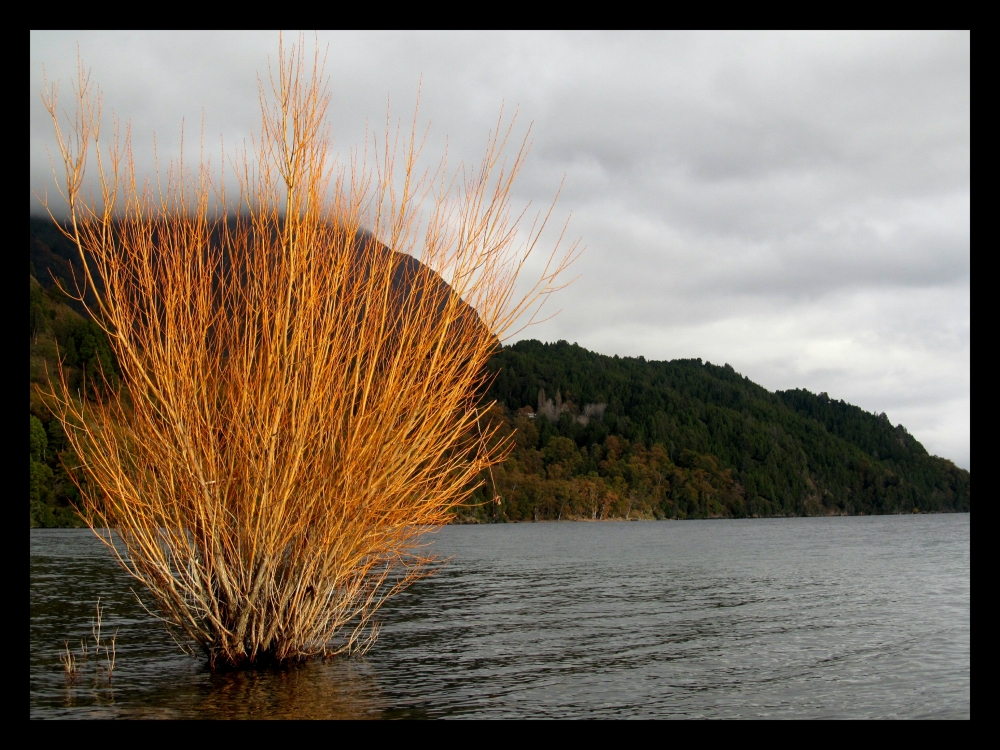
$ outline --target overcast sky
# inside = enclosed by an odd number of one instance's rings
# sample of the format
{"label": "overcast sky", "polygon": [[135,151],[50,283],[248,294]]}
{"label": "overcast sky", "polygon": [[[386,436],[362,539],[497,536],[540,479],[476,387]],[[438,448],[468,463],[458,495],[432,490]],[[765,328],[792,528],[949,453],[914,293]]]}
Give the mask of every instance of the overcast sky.
{"label": "overcast sky", "polygon": [[[678,33],[603,34],[337,33],[319,34],[329,53],[336,145],[344,151],[363,141],[366,121],[383,123],[388,100],[395,116],[410,118],[422,76],[421,119],[432,124],[427,154],[441,154],[447,139],[452,157],[476,161],[502,104],[520,109],[520,124],[533,123],[533,150],[515,193],[515,202],[547,206],[565,175],[559,214],[572,212],[571,233],[588,248],[578,263],[579,280],[557,298],[561,314],[524,335],[545,340],[565,339],[601,353],[661,359],[696,357],[731,366],[771,390],[803,387],[851,402],[903,424],[932,452],[970,468],[970,33],[700,34]],[[203,115],[209,141],[242,142],[259,123],[256,76],[276,54],[278,33],[31,32],[30,175],[32,191],[52,184],[45,148],[52,145],[51,126],[38,101],[42,67],[68,91],[78,48],[105,93],[105,105],[132,123],[139,166],[148,165],[154,131],[161,156],[177,152],[181,117],[193,136]]]}

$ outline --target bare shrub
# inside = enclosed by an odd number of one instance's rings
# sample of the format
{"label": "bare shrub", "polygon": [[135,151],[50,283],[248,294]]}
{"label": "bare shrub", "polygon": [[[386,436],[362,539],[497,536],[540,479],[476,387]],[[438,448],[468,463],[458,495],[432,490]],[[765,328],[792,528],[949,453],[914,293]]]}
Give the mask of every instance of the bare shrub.
{"label": "bare shrub", "polygon": [[[122,374],[119,386],[103,383],[87,401],[58,379],[47,396],[78,458],[83,517],[152,596],[164,621],[204,649],[213,665],[241,665],[355,651],[367,647],[378,634],[373,616],[385,600],[427,573],[430,560],[419,542],[425,530],[447,522],[451,510],[469,497],[482,471],[501,460],[510,446],[478,419],[489,406],[477,403],[487,358],[520,321],[531,321],[577,251],[554,248],[537,283],[521,294],[514,285],[549,216],[541,216],[521,242],[509,206],[510,188],[528,150],[524,141],[509,160],[502,157],[512,130],[499,121],[478,169],[418,173],[419,137],[386,130],[385,139],[342,164],[332,159],[326,113],[329,102],[321,57],[305,57],[299,47],[281,50],[268,84],[261,83],[262,127],[252,149],[234,159],[240,191],[234,196],[204,162],[193,173],[178,160],[157,186],[137,179],[127,130],[116,126],[110,147],[100,140],[101,102],[81,64],[75,118],[61,128],[55,86],[44,90],[65,167],[66,230],[87,270],[74,291],[109,335]],[[100,194],[88,198],[82,189],[87,162],[96,166]]]}

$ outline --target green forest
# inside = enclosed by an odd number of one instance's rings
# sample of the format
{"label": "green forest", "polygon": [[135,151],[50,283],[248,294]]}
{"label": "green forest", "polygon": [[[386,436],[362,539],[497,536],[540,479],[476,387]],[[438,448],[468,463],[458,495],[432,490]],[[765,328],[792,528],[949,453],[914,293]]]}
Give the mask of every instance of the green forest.
{"label": "green forest", "polygon": [[[770,392],[730,368],[696,360],[653,361],[600,355],[566,342],[522,341],[500,350],[489,363],[490,379],[483,403],[496,402],[487,417],[500,424],[500,435],[513,435],[513,449],[505,462],[484,476],[469,505],[456,511],[456,522],[495,522],[572,519],[611,520],[871,514],[970,511],[970,473],[943,458],[932,456],[902,426],[850,404],[804,390]],[[73,506],[78,492],[66,472],[75,466],[58,423],[51,416],[37,393],[62,358],[71,386],[83,395],[93,387],[86,375],[99,369],[114,379],[117,368],[105,335],[54,283],[74,278],[73,250],[48,220],[30,219],[30,526],[78,526]]]}
{"label": "green forest", "polygon": [[946,459],[932,456],[900,425],[893,426],[884,414],[875,415],[849,404],[803,390],[770,392],[727,366],[692,360],[659,362],[599,355],[567,342],[521,341],[500,351],[490,363],[493,379],[486,398],[498,402],[493,412],[508,432],[516,427],[514,451],[478,493],[481,505],[461,515],[470,521],[582,518],[693,518],[876,514],[970,510],[970,474]]}

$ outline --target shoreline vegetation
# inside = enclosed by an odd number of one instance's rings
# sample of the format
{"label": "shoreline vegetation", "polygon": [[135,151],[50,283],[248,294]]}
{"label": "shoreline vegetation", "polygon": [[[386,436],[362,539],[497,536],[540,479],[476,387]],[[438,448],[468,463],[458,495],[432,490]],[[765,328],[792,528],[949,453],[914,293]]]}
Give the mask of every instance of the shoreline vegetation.
{"label": "shoreline vegetation", "polygon": [[[321,48],[283,42],[260,82],[261,130],[232,162],[233,185],[205,159],[194,170],[179,156],[151,187],[136,171],[128,125],[102,140],[102,95],[81,62],[74,87],[75,114],[60,107],[58,82],[44,82],[41,98],[52,123],[66,179],[57,190],[68,211],[62,231],[80,265],[57,289],[84,308],[79,320],[47,302],[36,273],[31,281],[33,355],[48,343],[59,358],[36,387],[43,411],[31,417],[32,520],[45,514],[44,490],[57,479],[45,460],[55,451],[79,493],[77,507],[87,527],[115,529],[100,539],[145,592],[180,645],[204,652],[212,669],[252,667],[366,652],[379,636],[381,606],[435,569],[420,540],[423,530],[448,524],[477,486],[477,478],[502,462],[512,446],[495,423],[483,424],[481,398],[497,343],[535,320],[545,299],[566,285],[565,272],[579,254],[579,241],[560,237],[536,253],[556,202],[528,228],[511,205],[511,190],[530,148],[528,134],[515,139],[514,121],[499,115],[479,162],[451,166],[443,155],[434,169],[423,158],[417,118],[408,132],[388,121],[384,133],[367,131],[365,155],[340,162],[331,145],[330,92]],[[544,266],[529,280],[524,272],[541,252]],[[47,410],[62,428],[61,436],[43,418]]]}
{"label": "shoreline vegetation", "polygon": [[[499,426],[497,440],[513,434],[514,448],[508,459],[485,474],[469,505],[455,510],[453,523],[632,520],[965,512],[970,511],[971,474],[946,459],[932,456],[901,426],[849,404],[803,390],[770,392],[732,370],[695,359],[658,362],[600,355],[566,342],[520,341],[497,352],[488,364],[493,379],[483,401],[498,402],[484,419]],[[71,388],[82,393],[94,389],[86,374],[100,369],[116,378],[117,366],[106,336],[77,303],[61,294],[55,280],[73,279],[75,249],[48,220],[30,216],[30,527],[75,527],[84,525],[73,509],[80,497],[65,468],[74,465],[61,429],[42,403],[36,391],[57,370],[57,350],[63,358]]]}

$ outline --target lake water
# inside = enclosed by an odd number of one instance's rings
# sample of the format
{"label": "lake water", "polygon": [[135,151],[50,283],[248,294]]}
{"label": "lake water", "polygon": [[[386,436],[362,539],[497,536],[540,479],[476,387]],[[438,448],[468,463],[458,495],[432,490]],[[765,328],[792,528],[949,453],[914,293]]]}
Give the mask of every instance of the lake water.
{"label": "lake water", "polygon": [[[35,718],[353,718],[521,717],[752,718],[970,718],[970,514],[924,516],[617,523],[560,523],[446,527],[434,536],[435,550],[452,559],[438,575],[419,583],[383,609],[383,633],[366,657],[312,662],[285,669],[213,675],[202,659],[184,656],[157,622],[136,605],[130,581],[88,530],[32,530],[30,534],[30,717]],[[88,635],[97,597],[105,606],[105,633],[118,629],[116,670],[110,686],[91,661],[71,683],[57,660],[62,644]]]}

